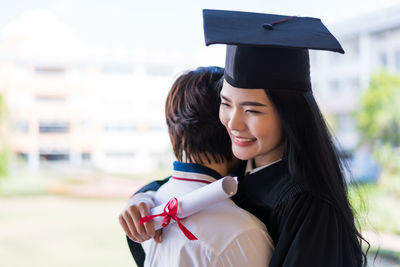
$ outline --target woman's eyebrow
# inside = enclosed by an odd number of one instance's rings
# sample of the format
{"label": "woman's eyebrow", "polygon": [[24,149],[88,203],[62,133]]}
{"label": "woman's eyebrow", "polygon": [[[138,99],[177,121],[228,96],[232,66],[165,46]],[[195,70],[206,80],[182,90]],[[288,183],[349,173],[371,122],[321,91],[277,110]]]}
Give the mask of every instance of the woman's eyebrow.
{"label": "woman's eyebrow", "polygon": [[[246,101],[238,103],[242,106],[252,106],[267,107],[267,106],[268,105],[257,102],[249,101]],[[220,97],[224,100],[230,102],[232,102],[229,99],[221,94],[220,93]]]}
{"label": "woman's eyebrow", "polygon": [[257,102],[247,101],[243,101],[245,102],[241,102],[240,105],[243,106],[253,106],[266,107],[267,105]]}
{"label": "woman's eyebrow", "polygon": [[[246,101],[238,103],[242,106],[253,106],[264,107],[268,107],[266,106],[268,105],[257,102],[249,101]],[[222,99],[226,101],[231,102],[229,99],[221,94],[220,95],[220,96]]]}
{"label": "woman's eyebrow", "polygon": [[220,93],[220,97],[225,100],[229,102],[231,102],[229,99],[221,94]]}

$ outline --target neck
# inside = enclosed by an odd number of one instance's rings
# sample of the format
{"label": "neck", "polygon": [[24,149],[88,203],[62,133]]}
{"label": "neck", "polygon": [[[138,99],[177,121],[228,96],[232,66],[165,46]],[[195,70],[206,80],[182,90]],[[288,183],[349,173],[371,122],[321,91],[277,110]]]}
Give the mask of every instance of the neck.
{"label": "neck", "polygon": [[267,165],[281,159],[283,155],[284,146],[282,145],[280,145],[273,150],[268,153],[269,154],[260,155],[254,158],[254,162],[255,168],[256,168]]}
{"label": "neck", "polygon": [[214,170],[220,174],[220,175],[224,177],[225,176],[228,174],[228,168],[226,163],[217,163],[213,162],[211,163],[205,162],[207,163],[200,164]]}

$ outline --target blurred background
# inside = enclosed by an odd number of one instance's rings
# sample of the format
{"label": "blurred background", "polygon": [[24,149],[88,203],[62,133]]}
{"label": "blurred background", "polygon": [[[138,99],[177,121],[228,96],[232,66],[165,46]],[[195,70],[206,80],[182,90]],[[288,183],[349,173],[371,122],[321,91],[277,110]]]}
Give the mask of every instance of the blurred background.
{"label": "blurred background", "polygon": [[317,51],[311,51],[311,73],[314,93],[327,121],[337,138],[342,157],[349,163],[349,194],[363,233],[371,244],[371,266],[400,266],[400,1],[342,0],[327,2],[314,0],[294,1],[216,1],[207,0],[195,2],[173,0],[144,2],[133,0],[96,1],[60,0],[10,1],[0,0],[0,267],[53,266],[135,266],[117,219],[129,196],[148,181],[168,176],[174,159],[164,119],[164,102],[172,82],[183,71],[206,65],[224,66],[225,47],[217,45],[206,48],[204,44],[201,9],[209,8],[319,17],[338,39],[346,51],[346,55]]}

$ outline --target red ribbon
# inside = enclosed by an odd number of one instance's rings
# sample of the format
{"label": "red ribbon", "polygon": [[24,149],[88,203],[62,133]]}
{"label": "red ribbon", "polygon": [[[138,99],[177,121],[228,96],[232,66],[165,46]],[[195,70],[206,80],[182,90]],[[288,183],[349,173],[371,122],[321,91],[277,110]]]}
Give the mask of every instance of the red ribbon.
{"label": "red ribbon", "polygon": [[179,227],[186,237],[190,240],[199,240],[180,222],[181,218],[177,217],[176,215],[178,208],[178,200],[175,198],[171,198],[165,206],[164,208],[164,212],[159,214],[146,216],[140,219],[137,225],[140,226],[141,224],[149,221],[156,217],[160,216],[164,216],[162,224],[162,227],[166,227],[170,222],[172,217],[177,223]]}
{"label": "red ribbon", "polygon": [[272,22],[272,23],[269,24],[273,25],[278,24],[284,22],[295,18],[297,16],[289,16],[291,17],[287,17],[287,18]]}
{"label": "red ribbon", "polygon": [[199,182],[209,184],[213,182],[205,180],[197,179],[184,178],[172,176],[172,179],[180,180],[184,181]]}

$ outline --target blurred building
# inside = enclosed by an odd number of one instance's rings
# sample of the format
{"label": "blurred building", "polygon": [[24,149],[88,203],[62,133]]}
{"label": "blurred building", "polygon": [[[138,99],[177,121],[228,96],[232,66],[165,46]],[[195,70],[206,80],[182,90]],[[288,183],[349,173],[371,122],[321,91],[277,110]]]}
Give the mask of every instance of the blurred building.
{"label": "blurred building", "polygon": [[117,62],[62,64],[58,63],[13,61],[6,62],[3,60],[0,64],[0,88],[7,106],[9,123],[7,139],[12,150],[33,169],[49,163],[67,163],[77,167],[86,165],[112,172],[142,172],[157,168],[166,158],[170,158],[170,144],[164,120],[164,101],[171,83],[172,66],[139,65]]}
{"label": "blurred building", "polygon": [[[156,50],[118,50],[102,49],[82,44],[74,35],[72,30],[61,24],[50,14],[41,11],[23,16],[3,30],[0,42],[0,93],[4,95],[8,110],[8,142],[12,151],[33,170],[45,165],[61,163],[79,167],[88,166],[114,172],[137,172],[148,171],[164,164],[169,164],[173,158],[164,118],[164,102],[169,88],[179,72],[197,65],[209,65],[219,55],[223,64],[223,46],[219,52],[210,48],[189,55],[174,51]],[[351,114],[357,107],[362,92],[367,88],[371,74],[381,68],[400,72],[400,5],[340,22],[329,26],[346,51],[345,55],[329,52],[311,51],[311,74],[315,96],[345,151],[353,152],[358,140],[356,126]]]}
{"label": "blurred building", "polygon": [[340,22],[335,25],[331,25],[330,28],[345,50],[345,56],[337,53],[315,51],[311,52],[311,73],[314,93],[323,111],[331,125],[334,129],[343,149],[351,152],[357,144],[358,140],[356,125],[351,113],[356,110],[362,93],[368,86],[371,74],[380,69],[385,68],[391,71],[400,73],[400,5],[386,9],[378,10],[372,13]]}
{"label": "blurred building", "polygon": [[167,94],[174,79],[178,73],[186,68],[182,56],[164,51],[98,49],[80,44],[74,37],[70,30],[61,25],[50,15],[41,11],[21,18],[18,22],[13,22],[4,30],[0,45],[0,92],[4,97],[7,108],[7,142],[11,151],[22,161],[34,170],[46,165],[80,167],[88,166],[106,171],[123,173],[144,172],[154,170],[163,165],[169,166],[173,157],[164,116],[164,105]]}

